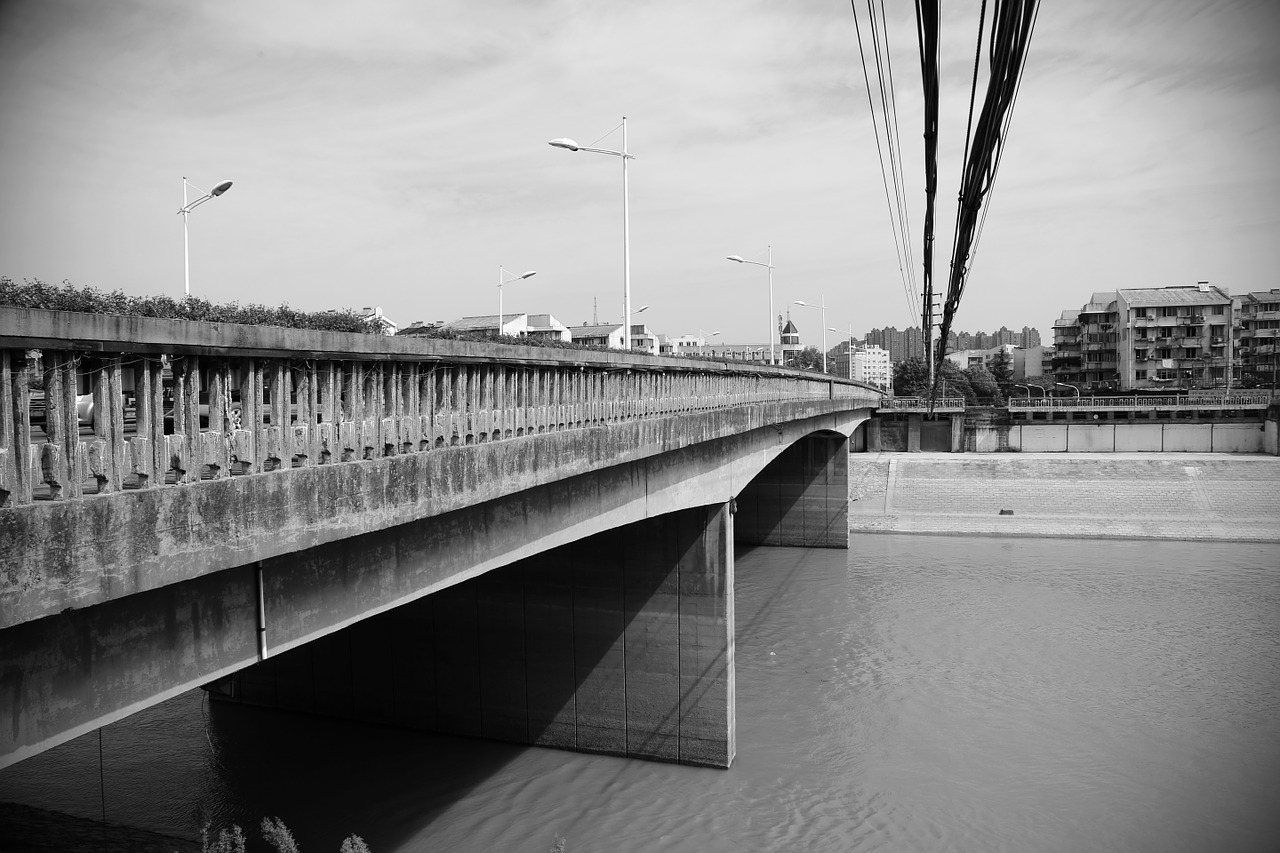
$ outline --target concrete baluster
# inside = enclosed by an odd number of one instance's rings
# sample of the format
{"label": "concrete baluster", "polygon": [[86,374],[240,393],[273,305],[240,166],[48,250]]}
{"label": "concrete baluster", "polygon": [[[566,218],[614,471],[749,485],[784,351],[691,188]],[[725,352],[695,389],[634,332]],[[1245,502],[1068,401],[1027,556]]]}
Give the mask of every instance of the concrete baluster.
{"label": "concrete baluster", "polygon": [[292,411],[296,413],[296,419],[287,429],[290,440],[290,455],[299,462],[302,467],[309,467],[315,464],[315,452],[312,446],[312,437],[315,421],[315,386],[312,363],[302,362],[296,366],[296,381],[293,391],[293,395],[296,402]]}
{"label": "concrete baluster", "polygon": [[363,458],[363,448],[361,440],[362,403],[363,391],[363,365],[359,362],[347,362],[344,367],[342,378],[343,385],[341,418],[339,427],[340,461],[355,461]]}
{"label": "concrete baluster", "polygon": [[0,350],[0,412],[0,507],[30,503],[33,499],[32,457],[29,382],[32,371],[26,353],[21,350]]}

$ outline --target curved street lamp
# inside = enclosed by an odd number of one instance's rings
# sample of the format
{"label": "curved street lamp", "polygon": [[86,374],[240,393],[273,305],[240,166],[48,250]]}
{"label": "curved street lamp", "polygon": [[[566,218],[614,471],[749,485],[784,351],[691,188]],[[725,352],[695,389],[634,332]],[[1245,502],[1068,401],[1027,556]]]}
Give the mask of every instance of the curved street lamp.
{"label": "curved street lamp", "polygon": [[500,265],[498,286],[499,294],[498,333],[499,336],[503,335],[503,323],[504,319],[503,310],[503,286],[508,283],[526,279],[536,275],[536,271],[528,271],[520,275],[509,273]]}
{"label": "curved street lamp", "polygon": [[624,348],[631,350],[630,322],[631,312],[630,307],[631,301],[629,251],[629,200],[628,191],[627,160],[636,158],[627,152],[626,117],[622,117],[622,151],[617,151],[580,145],[570,138],[556,138],[547,143],[552,146],[575,152],[582,151],[618,156],[622,159],[623,205],[623,252],[624,274],[624,325],[626,331],[624,337]]}
{"label": "curved street lamp", "polygon": [[184,255],[185,277],[185,295],[190,296],[189,259],[189,242],[187,222],[187,215],[195,208],[204,203],[225,193],[232,185],[232,181],[226,180],[219,183],[211,190],[192,202],[187,203],[187,190],[188,186],[200,189],[188,183],[187,178],[183,175],[184,193],[184,205],[176,213],[182,215],[184,223]]}
{"label": "curved street lamp", "polygon": [[1059,387],[1064,387],[1072,389],[1076,398],[1080,398],[1080,391],[1078,387],[1074,385],[1060,382],[1055,382],[1055,385]]}
{"label": "curved street lamp", "polygon": [[767,263],[744,259],[740,256],[736,255],[727,256],[727,259],[742,264],[749,264],[768,267],[769,294],[769,338],[770,364],[775,364],[774,342],[777,335],[774,328],[773,307],[773,292],[772,273],[774,268],[771,261],[771,244],[768,248]]}
{"label": "curved street lamp", "polygon": [[825,297],[820,294],[820,305],[817,306],[811,305],[801,300],[796,300],[793,304],[803,307],[807,307],[821,310],[821,321],[823,330],[822,335],[822,371],[824,375],[827,373],[827,355],[826,338],[825,313]]}

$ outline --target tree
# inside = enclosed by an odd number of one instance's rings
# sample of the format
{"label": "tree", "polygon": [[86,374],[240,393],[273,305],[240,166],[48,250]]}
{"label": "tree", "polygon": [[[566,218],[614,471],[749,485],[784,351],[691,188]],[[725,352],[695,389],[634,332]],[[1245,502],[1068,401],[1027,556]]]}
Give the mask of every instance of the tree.
{"label": "tree", "polygon": [[796,354],[793,360],[793,366],[802,369],[817,370],[821,370],[822,362],[822,354],[818,348],[813,346],[808,346]]}
{"label": "tree", "polygon": [[894,365],[892,388],[896,396],[910,397],[915,396],[927,396],[929,389],[929,369],[925,361],[919,357],[911,357],[899,362]]}
{"label": "tree", "polygon": [[976,364],[964,371],[975,396],[979,400],[992,400],[992,405],[1001,406],[1004,402],[1000,387],[993,373],[981,364]]}
{"label": "tree", "polygon": [[999,387],[1002,394],[1008,395],[1010,387],[1013,381],[1013,375],[1012,360],[1010,355],[1002,346],[988,362],[987,367]]}

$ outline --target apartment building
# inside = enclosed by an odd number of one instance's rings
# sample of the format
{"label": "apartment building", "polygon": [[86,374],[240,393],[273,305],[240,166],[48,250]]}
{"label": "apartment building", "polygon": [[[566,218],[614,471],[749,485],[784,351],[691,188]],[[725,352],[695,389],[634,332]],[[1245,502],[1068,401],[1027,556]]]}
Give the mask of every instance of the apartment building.
{"label": "apartment building", "polygon": [[1237,324],[1234,337],[1237,361],[1236,382],[1243,387],[1260,387],[1277,388],[1280,363],[1280,289],[1274,288],[1268,291],[1254,291],[1236,299]]}
{"label": "apartment building", "polygon": [[1126,288],[1093,294],[1089,302],[1078,311],[1064,311],[1053,327],[1055,352],[1052,362],[1055,381],[1094,391],[1127,391],[1143,389],[1181,390],[1229,386],[1232,375],[1233,347],[1232,343],[1233,311],[1231,296],[1219,288],[1202,281],[1196,285],[1155,288]]}

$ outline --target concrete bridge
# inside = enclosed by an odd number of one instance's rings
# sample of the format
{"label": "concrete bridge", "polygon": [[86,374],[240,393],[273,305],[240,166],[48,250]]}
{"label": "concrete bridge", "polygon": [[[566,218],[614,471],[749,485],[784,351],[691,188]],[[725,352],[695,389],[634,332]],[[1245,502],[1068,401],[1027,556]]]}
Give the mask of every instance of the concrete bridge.
{"label": "concrete bridge", "polygon": [[265,328],[0,308],[0,767],[199,685],[229,700],[540,745],[726,767],[734,756],[733,543],[848,547],[848,451],[881,395],[868,386],[802,371],[695,359]]}

